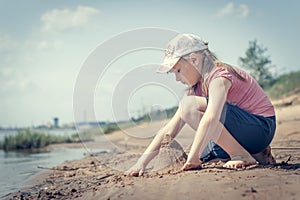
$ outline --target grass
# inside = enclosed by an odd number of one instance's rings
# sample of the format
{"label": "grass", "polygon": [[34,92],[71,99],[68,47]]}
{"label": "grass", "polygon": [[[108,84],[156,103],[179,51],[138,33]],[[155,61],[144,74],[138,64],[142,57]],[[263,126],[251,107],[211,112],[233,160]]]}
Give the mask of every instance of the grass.
{"label": "grass", "polygon": [[141,116],[137,118],[132,118],[131,120],[135,123],[141,123],[153,121],[159,121],[164,119],[165,118],[169,119],[173,117],[173,116],[176,112],[178,108],[177,106],[170,108],[163,110],[164,111],[158,110],[152,111],[152,112]]}
{"label": "grass", "polygon": [[120,130],[120,128],[117,123],[112,123],[108,124],[102,127],[103,131],[104,134],[108,134],[118,130]]}
{"label": "grass", "polygon": [[269,96],[274,99],[277,99],[285,95],[293,93],[299,93],[300,91],[300,71],[296,72],[293,72],[286,74],[280,76],[273,81],[272,85],[269,86],[265,89]]}
{"label": "grass", "polygon": [[32,150],[42,148],[47,146],[51,144],[79,142],[79,136],[75,134],[69,137],[70,136],[56,136],[30,130],[31,129],[27,129],[19,131],[16,135],[6,136],[5,135],[4,141],[0,143],[0,148],[4,150],[4,151],[23,150]]}
{"label": "grass", "polygon": [[[23,129],[25,130],[18,131],[16,135],[5,136],[4,141],[0,141],[0,149],[3,149],[5,151],[16,151],[29,150],[33,152],[38,149],[41,149],[51,144],[66,143],[70,143],[79,142],[82,140],[87,141],[92,140],[92,139],[95,134],[96,133],[90,132],[89,132],[82,134],[80,139],[78,134],[74,134],[71,136],[62,136],[52,135],[28,129]],[[102,127],[103,134],[107,134],[116,131],[120,129],[117,123],[110,123]]]}

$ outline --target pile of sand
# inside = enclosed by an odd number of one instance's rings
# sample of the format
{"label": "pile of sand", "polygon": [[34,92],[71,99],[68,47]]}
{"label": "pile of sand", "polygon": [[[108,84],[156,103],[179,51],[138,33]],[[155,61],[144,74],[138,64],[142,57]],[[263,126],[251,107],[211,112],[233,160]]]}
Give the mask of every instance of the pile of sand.
{"label": "pile of sand", "polygon": [[153,167],[151,171],[151,172],[162,173],[168,173],[178,171],[184,164],[186,162],[187,156],[181,145],[174,139],[169,135],[166,135],[161,143],[161,147],[159,153],[153,161]]}

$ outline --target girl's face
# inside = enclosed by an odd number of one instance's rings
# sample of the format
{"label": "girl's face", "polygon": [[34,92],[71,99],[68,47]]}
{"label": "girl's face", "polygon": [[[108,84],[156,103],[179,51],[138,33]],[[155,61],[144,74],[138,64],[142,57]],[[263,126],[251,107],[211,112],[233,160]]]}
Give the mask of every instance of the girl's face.
{"label": "girl's face", "polygon": [[196,67],[192,65],[189,61],[183,58],[181,58],[175,65],[172,69],[171,72],[175,73],[176,79],[176,81],[179,81],[183,83],[184,84],[188,85],[188,87],[191,87],[198,83],[201,77],[199,72],[196,68]]}

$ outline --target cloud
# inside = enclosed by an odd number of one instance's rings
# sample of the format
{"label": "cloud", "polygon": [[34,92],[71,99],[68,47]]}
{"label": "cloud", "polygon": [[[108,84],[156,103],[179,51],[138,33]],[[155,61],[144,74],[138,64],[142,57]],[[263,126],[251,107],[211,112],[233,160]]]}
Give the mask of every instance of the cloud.
{"label": "cloud", "polygon": [[1,67],[0,72],[0,93],[2,97],[1,101],[2,100],[9,95],[14,97],[16,95],[25,94],[29,92],[27,91],[35,91],[39,88],[38,87],[34,82],[27,77],[23,77],[17,70],[13,69],[10,67]]}
{"label": "cloud", "polygon": [[36,49],[40,51],[51,50],[56,49],[60,49],[62,45],[62,42],[58,40],[49,40],[43,39],[45,40],[37,41],[35,47],[36,45]]}
{"label": "cloud", "polygon": [[99,12],[100,11],[92,7],[82,6],[78,6],[76,10],[64,9],[54,9],[45,13],[41,16],[41,20],[43,24],[42,30],[46,32],[61,32],[70,29],[77,29],[83,27],[90,23],[94,16],[96,16]]}
{"label": "cloud", "polygon": [[240,4],[238,8],[237,7],[237,12],[240,16],[245,17],[247,17],[249,14],[249,9],[247,5],[245,4]]}
{"label": "cloud", "polygon": [[230,16],[247,17],[249,14],[249,9],[247,5],[246,4],[234,5],[234,3],[230,2],[222,8],[218,13],[218,15],[219,17]]}
{"label": "cloud", "polygon": [[13,39],[10,35],[6,34],[1,34],[0,32],[0,52],[3,52],[13,50],[16,46],[16,41],[14,40]]}

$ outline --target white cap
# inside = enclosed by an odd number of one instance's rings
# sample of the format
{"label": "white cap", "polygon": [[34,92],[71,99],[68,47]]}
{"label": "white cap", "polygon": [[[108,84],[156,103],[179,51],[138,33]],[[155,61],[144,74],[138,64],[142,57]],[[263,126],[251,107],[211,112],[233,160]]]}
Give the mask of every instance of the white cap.
{"label": "white cap", "polygon": [[168,43],[165,52],[165,57],[163,62],[161,65],[157,70],[158,73],[165,73],[171,70],[181,57],[193,52],[208,49],[207,43],[206,43],[199,37],[195,35],[191,34],[179,34]]}

